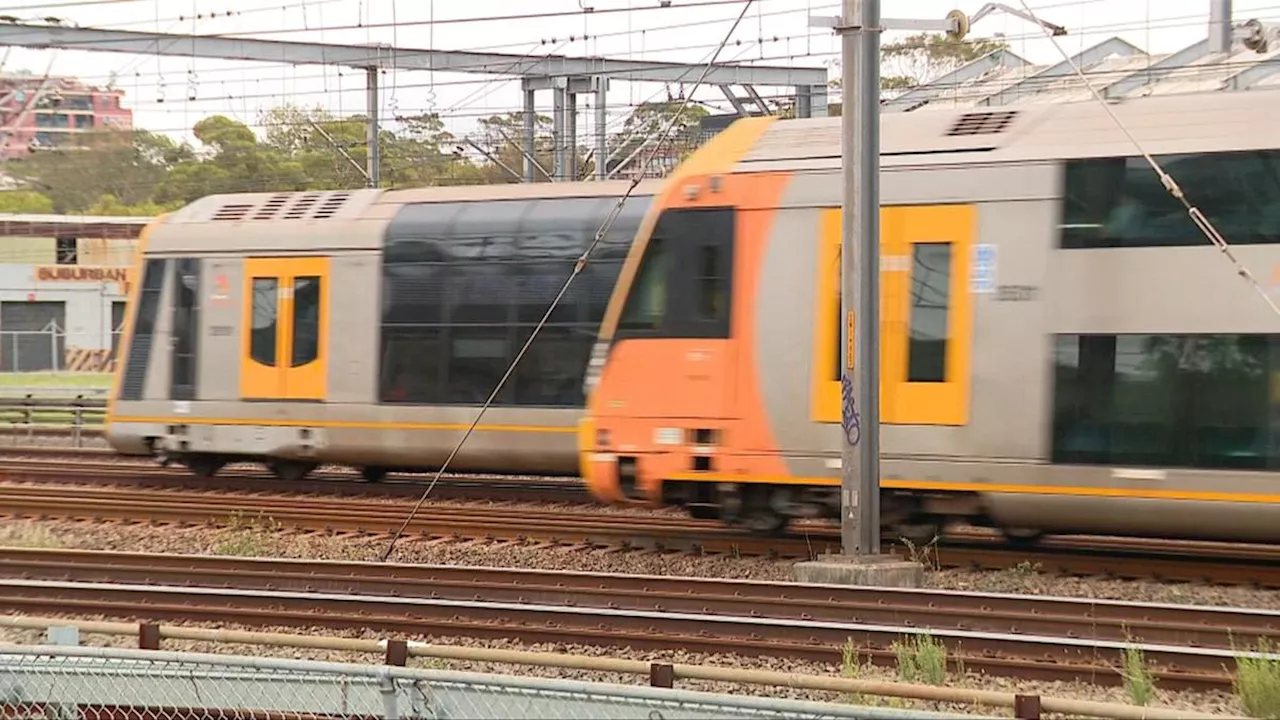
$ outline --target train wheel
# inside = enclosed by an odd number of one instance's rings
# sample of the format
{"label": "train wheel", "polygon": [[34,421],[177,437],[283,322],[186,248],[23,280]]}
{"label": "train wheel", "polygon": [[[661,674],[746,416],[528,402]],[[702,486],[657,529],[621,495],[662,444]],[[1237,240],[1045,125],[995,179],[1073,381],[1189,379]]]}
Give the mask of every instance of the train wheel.
{"label": "train wheel", "polygon": [[387,468],[372,466],[368,466],[361,469],[362,477],[369,482],[379,482],[385,479],[388,473]]}
{"label": "train wheel", "polygon": [[924,523],[902,524],[896,526],[893,531],[903,540],[916,548],[922,548],[935,542],[941,536],[942,528],[940,524],[925,522]]}
{"label": "train wheel", "polygon": [[773,535],[782,533],[790,523],[791,518],[775,507],[785,501],[779,495],[782,491],[761,485],[742,487],[742,506],[735,523],[753,534]]}
{"label": "train wheel", "polygon": [[267,463],[268,469],[279,479],[292,482],[303,480],[317,467],[317,464],[311,463],[291,461],[274,460]]}
{"label": "train wheel", "polygon": [[198,477],[205,478],[212,478],[224,467],[226,463],[215,458],[200,456],[185,458],[184,463],[188,470]]}
{"label": "train wheel", "polygon": [[1043,532],[1039,530],[1031,528],[1001,528],[1001,532],[1007,543],[1014,546],[1025,547],[1030,547],[1038,544],[1044,536]]}

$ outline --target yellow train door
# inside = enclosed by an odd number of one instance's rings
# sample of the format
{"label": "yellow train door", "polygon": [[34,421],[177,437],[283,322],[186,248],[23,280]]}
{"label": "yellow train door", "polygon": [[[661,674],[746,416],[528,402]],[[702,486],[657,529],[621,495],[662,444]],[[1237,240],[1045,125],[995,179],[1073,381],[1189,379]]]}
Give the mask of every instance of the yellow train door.
{"label": "yellow train door", "polygon": [[245,282],[240,384],[241,396],[246,399],[273,400],[320,401],[326,397],[329,293],[329,257],[305,257],[301,258],[254,258],[245,260]]}

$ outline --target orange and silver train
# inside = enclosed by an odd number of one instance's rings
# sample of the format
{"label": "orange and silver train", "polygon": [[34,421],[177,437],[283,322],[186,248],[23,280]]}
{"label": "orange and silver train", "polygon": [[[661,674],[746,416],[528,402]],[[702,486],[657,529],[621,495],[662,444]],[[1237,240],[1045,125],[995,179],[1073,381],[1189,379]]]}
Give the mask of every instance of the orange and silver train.
{"label": "orange and silver train", "polygon": [[[882,518],[887,530],[923,540],[954,520],[996,526],[1012,539],[1028,541],[1044,533],[1087,533],[1280,543],[1280,319],[1209,242],[1097,102],[897,113],[882,117],[881,302]],[[841,348],[850,334],[840,315],[840,119],[741,119],[688,159],[655,197],[622,269],[592,353],[580,439],[585,479],[601,501],[685,506],[692,514],[766,532],[778,531],[794,518],[838,516],[841,433]],[[1139,99],[1111,105],[1113,112],[1175,178],[1271,294],[1280,292],[1280,142],[1267,119],[1280,113],[1280,90]]]}

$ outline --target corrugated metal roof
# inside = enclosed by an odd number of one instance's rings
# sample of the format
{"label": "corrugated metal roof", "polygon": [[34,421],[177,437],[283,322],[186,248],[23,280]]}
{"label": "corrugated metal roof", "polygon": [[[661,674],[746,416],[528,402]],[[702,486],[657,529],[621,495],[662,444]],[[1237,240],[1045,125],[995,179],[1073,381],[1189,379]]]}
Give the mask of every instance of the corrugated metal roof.
{"label": "corrugated metal roof", "polygon": [[[1090,47],[1072,58],[1092,84],[1109,99],[1186,94],[1280,86],[1280,26],[1263,24],[1270,47],[1262,54],[1244,47],[1238,39],[1230,54],[1210,53],[1207,40],[1172,53],[1149,54],[1116,37]],[[985,106],[1054,104],[1090,100],[1091,92],[1075,73],[1061,64],[1034,65],[1006,50],[997,52],[1010,56],[1007,61],[994,66],[989,56],[973,62],[974,72],[966,72],[966,66],[935,81],[918,86],[910,93],[884,99],[883,110],[890,112],[912,111],[922,108],[964,108]]]}

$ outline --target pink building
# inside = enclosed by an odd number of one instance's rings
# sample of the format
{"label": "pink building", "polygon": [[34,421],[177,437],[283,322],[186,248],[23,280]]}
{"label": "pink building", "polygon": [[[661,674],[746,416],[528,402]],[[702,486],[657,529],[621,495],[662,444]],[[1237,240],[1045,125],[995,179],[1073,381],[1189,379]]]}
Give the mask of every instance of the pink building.
{"label": "pink building", "polygon": [[7,145],[7,157],[16,158],[26,156],[34,149],[81,146],[77,136],[93,131],[113,128],[132,129],[132,111],[122,107],[123,90],[88,86],[73,78],[44,78],[32,75],[1,74],[0,82],[0,145]]}

